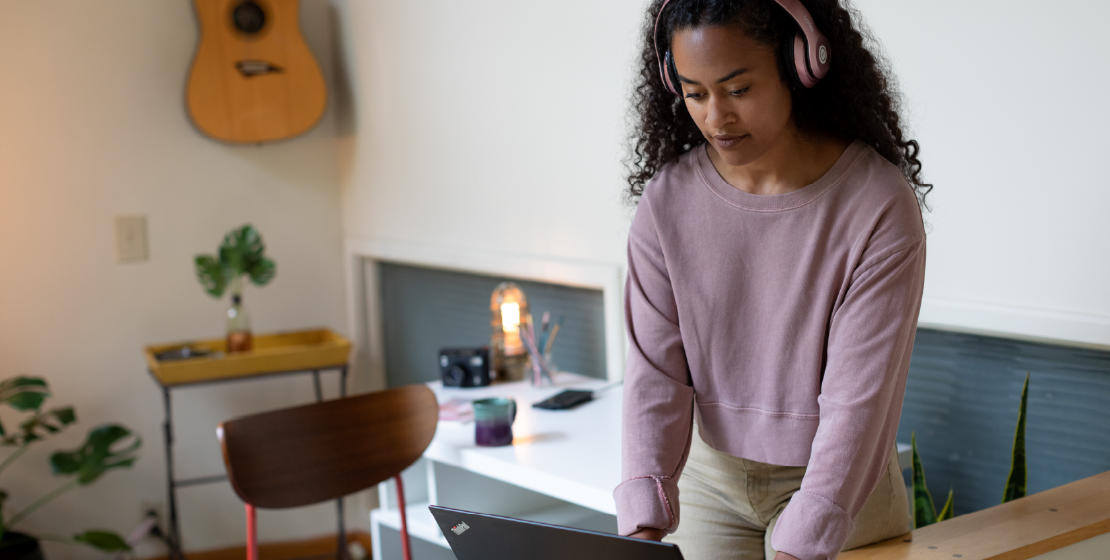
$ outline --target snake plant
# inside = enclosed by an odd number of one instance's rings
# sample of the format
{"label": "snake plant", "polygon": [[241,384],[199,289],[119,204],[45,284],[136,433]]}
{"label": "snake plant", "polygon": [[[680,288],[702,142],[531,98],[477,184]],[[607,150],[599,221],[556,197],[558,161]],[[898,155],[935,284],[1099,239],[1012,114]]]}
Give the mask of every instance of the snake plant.
{"label": "snake plant", "polygon": [[954,496],[951,488],[946,502],[940,513],[936,511],[935,504],[926,484],[924,472],[917,449],[915,433],[911,432],[912,461],[913,481],[914,528],[920,528],[953,517]]}
{"label": "snake plant", "polygon": [[[1004,491],[1002,503],[1026,496],[1027,478],[1027,466],[1025,448],[1025,440],[1028,392],[1030,374],[1027,372],[1022,391],[1011,457],[1011,466]],[[950,489],[946,504],[938,515],[932,497],[926,485],[924,473],[916,446],[915,434],[911,433],[911,441],[913,460],[914,528],[920,528],[953,517],[953,490]]]}
{"label": "snake plant", "polygon": [[[109,424],[92,429],[83,444],[75,450],[54,452],[50,458],[50,467],[54,475],[71,479],[9,517],[4,515],[4,506],[10,495],[5,491],[0,489],[0,557],[4,548],[26,542],[27,537],[10,530],[39,508],[70,490],[93,483],[110,470],[130,467],[136,459],[135,453],[141,445],[141,439],[123,426]],[[43,405],[51,394],[46,382],[40,378],[21,376],[0,381],[0,404],[5,404],[18,412],[31,414],[10,432],[0,423],[0,448],[7,447],[15,448],[0,463],[0,474],[28,450],[30,446],[60,432],[77,421],[73,407],[63,407],[44,410]],[[109,531],[91,530],[68,537],[38,535],[37,539],[84,544],[108,552],[130,551],[130,546],[117,534]]]}
{"label": "snake plant", "polygon": [[1026,417],[1029,380],[1029,372],[1027,372],[1022,392],[1017,424],[1015,431],[1011,462],[1011,467],[1004,490],[1002,503],[1026,496],[1027,476],[1025,445]]}

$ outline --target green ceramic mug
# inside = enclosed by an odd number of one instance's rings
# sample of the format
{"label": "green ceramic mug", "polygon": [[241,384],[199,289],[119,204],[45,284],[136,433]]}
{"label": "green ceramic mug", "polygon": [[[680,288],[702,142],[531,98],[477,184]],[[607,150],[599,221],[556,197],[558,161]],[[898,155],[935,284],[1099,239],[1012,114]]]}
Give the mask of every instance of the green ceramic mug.
{"label": "green ceramic mug", "polygon": [[502,446],[511,444],[513,439],[512,426],[515,419],[517,406],[514,398],[496,397],[477,400],[472,403],[476,422],[475,433],[475,443],[479,446]]}

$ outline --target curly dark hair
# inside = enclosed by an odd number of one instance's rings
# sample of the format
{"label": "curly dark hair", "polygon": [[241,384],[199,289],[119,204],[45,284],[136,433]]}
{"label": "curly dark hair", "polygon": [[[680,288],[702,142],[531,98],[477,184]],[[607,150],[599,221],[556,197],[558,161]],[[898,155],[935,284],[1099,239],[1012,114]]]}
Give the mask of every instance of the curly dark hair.
{"label": "curly dark hair", "polygon": [[[905,138],[900,115],[901,98],[888,63],[868,49],[867,44],[876,44],[867,29],[854,20],[855,10],[841,5],[840,0],[807,0],[806,5],[816,24],[830,41],[833,57],[830,72],[814,88],[794,87],[792,97],[794,121],[800,130],[821,131],[845,140],[861,140],[899,168],[918,196],[920,205],[928,209],[925,197],[933,188],[921,179],[920,148],[916,140]],[[629,168],[627,196],[636,201],[647,183],[664,165],[706,142],[680,98],[667,91],[661,79],[653,38],[656,16],[665,0],[653,0],[644,23],[639,76],[632,97],[635,130]],[[797,30],[797,24],[786,11],[771,0],[672,0],[659,23],[660,54],[666,50],[675,31],[701,26],[739,25],[751,38],[775,49],[780,73],[788,83],[792,80],[785,53]]]}

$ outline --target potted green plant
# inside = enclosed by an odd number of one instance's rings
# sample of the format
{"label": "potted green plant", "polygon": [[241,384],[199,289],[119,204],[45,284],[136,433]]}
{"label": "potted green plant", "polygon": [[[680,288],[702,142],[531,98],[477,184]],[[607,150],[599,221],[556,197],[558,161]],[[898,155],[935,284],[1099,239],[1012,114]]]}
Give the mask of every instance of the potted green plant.
{"label": "potted green plant", "polygon": [[[4,506],[10,494],[0,488],[0,560],[43,560],[39,540],[85,544],[106,552],[124,552],[132,549],[117,533],[100,530],[91,530],[68,537],[45,535],[34,536],[14,530],[19,523],[48,502],[80,486],[88,486],[110,470],[130,467],[137,458],[135,454],[141,445],[141,439],[122,425],[109,424],[92,429],[81,447],[71,451],[57,451],[50,456],[50,466],[53,474],[70,479],[54,490],[27,505],[11,516],[4,515]],[[51,394],[45,380],[38,378],[21,376],[0,381],[0,402],[19,412],[30,414],[10,434],[0,422],[0,447],[15,448],[0,463],[0,474],[24,454],[34,444],[62,431],[77,421],[73,407],[63,407],[44,410],[42,405]]]}
{"label": "potted green plant", "polygon": [[[1025,446],[1026,421],[1030,373],[1027,372],[1021,395],[1017,422],[1011,456],[1011,468],[1004,487],[1002,504],[1025,496],[1027,483],[1027,464]],[[913,527],[919,528],[954,517],[953,489],[950,489],[946,503],[940,513],[936,512],[932,496],[926,485],[924,472],[917,449],[915,435],[911,432],[913,479],[913,502],[914,506]]]}
{"label": "potted green plant", "polygon": [[195,270],[198,279],[208,294],[218,299],[228,290],[231,294],[231,306],[228,311],[227,324],[227,352],[246,351],[252,349],[252,337],[249,320],[242,304],[243,276],[248,277],[252,283],[258,286],[266,286],[276,275],[276,264],[264,254],[265,246],[261,236],[249,223],[229,232],[225,235],[216,255],[196,255],[195,260]]}

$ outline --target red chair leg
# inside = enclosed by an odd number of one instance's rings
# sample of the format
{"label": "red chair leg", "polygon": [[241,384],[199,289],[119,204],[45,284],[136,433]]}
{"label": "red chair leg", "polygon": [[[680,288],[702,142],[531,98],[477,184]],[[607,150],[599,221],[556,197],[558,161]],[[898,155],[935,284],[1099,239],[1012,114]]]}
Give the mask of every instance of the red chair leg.
{"label": "red chair leg", "polygon": [[246,504],[247,532],[247,560],[258,560],[257,524],[256,513],[255,507],[250,504]]}
{"label": "red chair leg", "polygon": [[400,514],[401,528],[400,532],[401,536],[403,556],[404,560],[412,560],[411,551],[411,546],[407,526],[407,521],[406,508],[404,496],[403,482],[401,476],[397,475],[395,478],[398,508]]}

